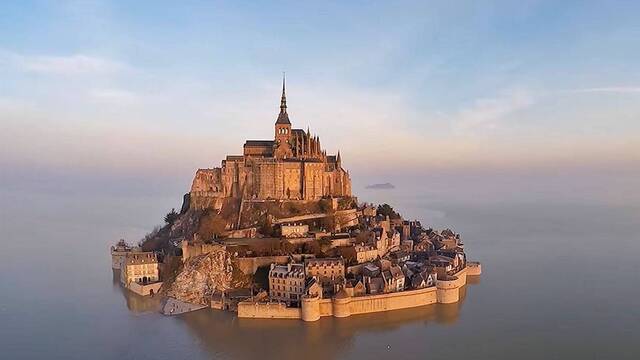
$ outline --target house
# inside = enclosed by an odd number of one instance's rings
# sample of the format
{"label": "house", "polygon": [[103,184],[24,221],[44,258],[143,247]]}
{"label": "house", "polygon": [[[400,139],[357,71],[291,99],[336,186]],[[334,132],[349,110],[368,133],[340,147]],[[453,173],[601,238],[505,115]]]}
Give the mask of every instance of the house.
{"label": "house", "polygon": [[364,266],[363,267],[363,275],[366,276],[371,277],[375,277],[380,276],[380,268],[374,264],[373,263],[369,263]]}
{"label": "house", "polygon": [[326,279],[334,279],[339,277],[344,278],[345,274],[345,266],[344,259],[340,258],[309,258],[304,260],[305,273],[307,277],[318,277],[322,281]]}
{"label": "house", "polygon": [[434,286],[437,279],[437,275],[435,271],[424,270],[424,271],[418,273],[414,275],[411,279],[411,287],[414,289],[418,289],[427,287]]}
{"label": "house", "polygon": [[360,280],[352,279],[351,281],[347,281],[344,288],[351,297],[362,296],[366,294],[366,288],[362,280]]}
{"label": "house", "polygon": [[319,284],[322,288],[327,297],[336,292],[344,285],[345,273],[345,266],[344,259],[340,258],[310,258],[304,260],[305,273],[306,277],[313,277],[317,278]]}
{"label": "house", "polygon": [[270,270],[268,275],[269,285],[269,294],[271,299],[278,301],[282,301],[290,305],[294,304],[297,305],[305,291],[305,281],[304,264],[291,264],[283,265],[271,264]]}
{"label": "house", "polygon": [[410,260],[411,256],[411,253],[407,251],[399,250],[393,252],[389,254],[389,258],[395,263],[397,264],[406,262],[406,261]]}
{"label": "house", "polygon": [[382,271],[382,277],[384,281],[385,285],[384,292],[395,292],[404,290],[405,284],[405,278],[404,274],[398,265],[392,265],[389,270]]}
{"label": "house", "polygon": [[313,278],[308,278],[305,283],[305,288],[304,293],[310,296],[316,296],[320,298],[324,297],[323,296],[323,290],[320,284],[315,277],[311,277]]}
{"label": "house", "polygon": [[298,238],[303,237],[307,235],[309,231],[309,226],[306,224],[299,224],[292,223],[288,224],[281,224],[281,233],[282,237],[289,238]]}
{"label": "house", "polygon": [[153,252],[144,252],[132,251],[124,254],[120,267],[120,279],[122,284],[130,290],[143,296],[156,294],[162,285],[159,276],[159,264],[157,254]]}
{"label": "house", "polygon": [[449,257],[440,255],[436,255],[429,258],[429,264],[433,266],[437,272],[438,276],[444,278],[448,274],[453,273],[455,268],[453,259]]}
{"label": "house", "polygon": [[434,249],[434,245],[432,241],[428,239],[422,239],[422,240],[415,244],[414,247],[414,251],[417,252],[426,252],[433,251]]}
{"label": "house", "polygon": [[356,259],[357,263],[363,263],[377,259],[379,255],[378,249],[374,246],[370,245],[366,245],[362,242],[361,244],[355,245],[354,248],[356,255]]}
{"label": "house", "polygon": [[370,294],[380,294],[384,292],[385,287],[385,283],[382,277],[376,277],[372,278],[366,278],[366,282],[367,292]]}

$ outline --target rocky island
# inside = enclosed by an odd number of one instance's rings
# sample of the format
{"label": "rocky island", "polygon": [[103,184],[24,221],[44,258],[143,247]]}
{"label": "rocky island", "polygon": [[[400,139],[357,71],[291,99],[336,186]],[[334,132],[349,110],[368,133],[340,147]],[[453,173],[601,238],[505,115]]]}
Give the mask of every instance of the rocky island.
{"label": "rocky island", "polygon": [[122,240],[111,248],[112,267],[120,272],[120,280],[123,286],[140,295],[162,296],[166,299],[162,311],[168,315],[204,308],[233,311],[241,318],[281,318],[314,321],[324,316],[338,317],[459,301],[459,288],[465,285],[467,276],[479,276],[481,271],[480,263],[468,261],[460,235],[449,229],[437,230],[422,226],[421,222],[406,220],[388,204],[377,205],[361,202],[352,194],[350,174],[344,169],[340,152],[330,156],[321,145],[320,138],[307,130],[293,128],[288,117],[284,80],[281,102],[272,140],[246,140],[241,155],[228,155],[218,167],[197,170],[190,191],[186,194],[180,211],[173,210],[165,216],[164,223],[150,233],[134,248]]}

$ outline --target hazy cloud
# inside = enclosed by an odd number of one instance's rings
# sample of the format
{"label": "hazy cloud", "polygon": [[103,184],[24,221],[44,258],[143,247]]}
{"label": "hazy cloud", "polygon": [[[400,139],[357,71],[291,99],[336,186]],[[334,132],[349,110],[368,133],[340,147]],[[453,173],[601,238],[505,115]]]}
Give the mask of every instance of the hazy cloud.
{"label": "hazy cloud", "polygon": [[87,74],[105,74],[114,73],[126,69],[128,66],[120,62],[109,59],[83,54],[75,54],[63,56],[41,55],[24,55],[8,51],[0,51],[0,63],[18,68],[22,71],[27,72],[43,74],[64,75]]}
{"label": "hazy cloud", "polygon": [[534,97],[526,91],[522,90],[509,91],[505,95],[489,98],[483,98],[475,100],[470,106],[462,109],[452,117],[452,127],[455,134],[462,134],[474,131],[479,131],[495,129],[503,119],[515,112],[526,108],[530,106],[534,103]]}
{"label": "hazy cloud", "polygon": [[142,97],[140,95],[128,90],[113,88],[105,88],[103,89],[94,89],[89,92],[89,96],[96,101],[114,104],[118,104],[123,105],[130,104],[134,103]]}
{"label": "hazy cloud", "polygon": [[567,92],[572,93],[604,93],[625,94],[640,93],[640,87],[628,86],[613,86],[611,87],[600,87],[586,88],[570,90]]}

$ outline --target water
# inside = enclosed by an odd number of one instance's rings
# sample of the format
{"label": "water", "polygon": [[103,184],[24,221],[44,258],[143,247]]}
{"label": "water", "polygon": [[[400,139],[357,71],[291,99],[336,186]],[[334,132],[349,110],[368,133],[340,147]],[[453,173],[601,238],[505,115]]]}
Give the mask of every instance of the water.
{"label": "water", "polygon": [[155,300],[142,298],[122,290],[110,269],[109,246],[121,236],[138,239],[160,219],[163,212],[180,203],[178,198],[106,196],[68,193],[64,194],[13,191],[2,193],[3,206],[0,214],[4,238],[0,261],[0,347],[3,359],[63,358],[68,359],[167,359],[184,358],[241,359],[250,357],[289,359],[409,359],[422,358],[439,359],[466,358],[475,359],[602,359],[606,358],[635,359],[640,355],[640,241],[640,207],[599,203],[554,201],[466,202],[378,191],[360,194],[362,199],[389,200],[399,209],[438,227],[451,226],[462,233],[470,259],[483,262],[483,274],[477,283],[466,286],[460,303],[339,319],[324,318],[315,323],[238,319],[229,313],[207,310],[176,317],[164,317],[155,312]]}

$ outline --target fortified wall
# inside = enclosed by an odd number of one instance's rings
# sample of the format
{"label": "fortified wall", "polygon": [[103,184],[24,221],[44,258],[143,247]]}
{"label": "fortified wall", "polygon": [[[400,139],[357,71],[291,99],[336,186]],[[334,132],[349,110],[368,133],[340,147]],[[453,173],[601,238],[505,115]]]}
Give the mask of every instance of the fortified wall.
{"label": "fortified wall", "polygon": [[346,317],[353,315],[388,311],[423,306],[438,303],[448,304],[458,302],[460,298],[460,289],[466,285],[467,275],[480,275],[480,263],[471,263],[474,265],[466,268],[444,280],[436,280],[436,286],[421,289],[358,297],[342,296],[338,295],[331,299],[322,299],[316,296],[304,296],[300,308],[287,308],[283,303],[259,303],[248,301],[238,303],[238,318],[300,319],[304,321],[317,321],[323,316]]}

